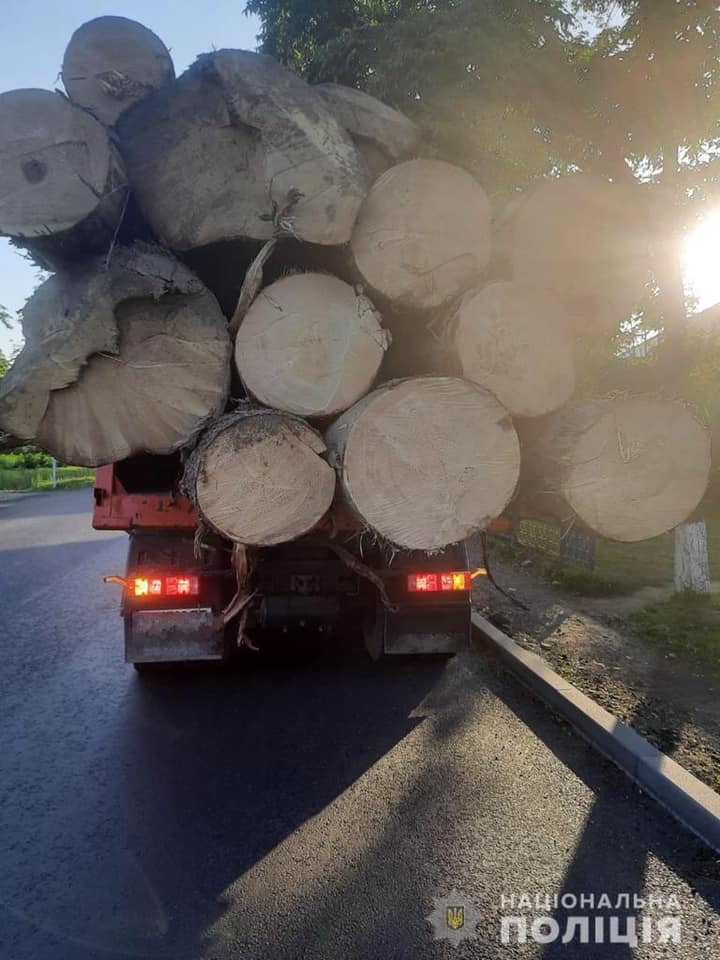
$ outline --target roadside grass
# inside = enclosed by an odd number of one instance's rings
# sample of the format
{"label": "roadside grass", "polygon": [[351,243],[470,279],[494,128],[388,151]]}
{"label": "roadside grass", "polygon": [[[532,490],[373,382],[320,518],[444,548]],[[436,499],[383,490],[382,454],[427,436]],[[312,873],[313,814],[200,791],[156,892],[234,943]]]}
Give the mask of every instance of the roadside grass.
{"label": "roadside grass", "polygon": [[635,632],[643,639],[674,657],[681,658],[720,674],[720,596],[701,596],[693,594],[678,594],[667,600],[652,604],[630,615],[628,621]]}
{"label": "roadside grass", "polygon": [[[20,466],[14,466],[8,469],[0,466],[0,491],[26,492],[52,489],[52,471],[50,467],[40,467],[28,468]],[[85,467],[59,466],[57,470],[57,489],[71,489],[91,485],[94,479],[94,472]]]}
{"label": "roadside grass", "polygon": [[[595,564],[592,570],[559,561],[523,547],[500,540],[495,540],[495,548],[500,555],[513,560],[532,559],[535,569],[543,576],[571,593],[583,596],[620,596],[634,593],[646,586],[665,586],[673,583],[674,534],[670,532],[648,540],[635,543],[624,543],[596,538]],[[711,578],[720,580],[720,508],[712,507],[705,512],[708,529],[708,543]]]}

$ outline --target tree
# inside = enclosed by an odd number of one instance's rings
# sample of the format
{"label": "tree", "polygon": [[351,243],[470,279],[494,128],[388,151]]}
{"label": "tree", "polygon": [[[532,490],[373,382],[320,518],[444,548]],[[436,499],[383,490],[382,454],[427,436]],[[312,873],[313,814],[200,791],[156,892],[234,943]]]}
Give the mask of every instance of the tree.
{"label": "tree", "polygon": [[643,364],[616,362],[618,338],[585,351],[615,388],[643,388],[676,393],[696,386],[703,367],[687,331],[688,310],[682,276],[681,244],[703,206],[720,198],[720,127],[717,117],[717,96],[720,85],[720,14],[714,0],[490,0],[343,0],[249,0],[247,9],[262,18],[261,47],[313,81],[331,80],[361,87],[414,116],[427,136],[422,150],[468,167],[498,202],[537,177],[589,170],[607,179],[624,180],[635,188],[638,216],[646,217],[653,228],[647,296],[632,324],[662,331],[660,348]]}
{"label": "tree", "polygon": [[413,0],[368,0],[362,3],[304,0],[249,0],[246,9],[262,18],[261,48],[313,81],[332,81],[360,87],[412,116],[421,124],[426,138],[422,152],[459,162],[480,177],[488,192],[501,196],[563,161],[561,148],[542,134],[552,128],[572,130],[574,69],[562,46],[572,19],[559,0],[438,0],[433,4]]}

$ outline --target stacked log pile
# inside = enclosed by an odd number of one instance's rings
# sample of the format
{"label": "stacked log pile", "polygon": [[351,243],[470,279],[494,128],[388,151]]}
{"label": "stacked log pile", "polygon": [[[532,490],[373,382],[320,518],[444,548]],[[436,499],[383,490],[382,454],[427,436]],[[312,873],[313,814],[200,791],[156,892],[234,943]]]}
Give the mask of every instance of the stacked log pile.
{"label": "stacked log pile", "polygon": [[[580,336],[614,327],[633,311],[643,288],[647,230],[630,219],[620,188],[582,175],[544,182],[512,203],[493,235],[490,204],[482,185],[458,165],[422,156],[422,133],[407,117],[360,91],[331,84],[309,85],[268,57],[234,49],[204,54],[177,79],[168,50],[146,27],[120,17],[102,17],[79,28],[67,47],[62,73],[67,94],[21,89],[0,95],[0,231],[56,272],[33,294],[22,315],[26,345],[0,386],[0,431],[44,448],[63,461],[95,466],[138,454],[183,453],[185,485],[207,527],[240,545],[269,546],[309,533],[343,501],[363,528],[396,547],[432,551],[481,531],[513,502],[528,510],[579,521],[606,536],[629,541],[657,535],[685,519],[702,499],[709,472],[708,434],[680,401],[646,397],[576,403],[575,358]],[[511,265],[511,277],[495,269],[498,259]]]}

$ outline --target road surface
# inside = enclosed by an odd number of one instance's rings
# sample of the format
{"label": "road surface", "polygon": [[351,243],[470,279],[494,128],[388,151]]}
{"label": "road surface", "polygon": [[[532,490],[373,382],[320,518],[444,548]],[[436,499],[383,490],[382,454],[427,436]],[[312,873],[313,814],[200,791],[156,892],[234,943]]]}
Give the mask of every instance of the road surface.
{"label": "road surface", "polygon": [[[85,960],[114,957],[292,960],[299,958],[509,958],[718,957],[719,860],[513,682],[471,651],[445,664],[421,662],[375,667],[354,648],[330,654],[310,653],[291,664],[261,655],[241,670],[142,681],[122,661],[117,588],[102,585],[102,575],[122,571],[126,538],[90,529],[88,490],[51,494],[0,503],[0,599],[2,603],[0,694],[0,956],[5,960]],[[634,955],[628,945],[500,944],[501,917],[519,913],[500,897],[603,895],[678,898],[683,945],[642,944]],[[457,947],[434,940],[426,915],[455,888],[475,903],[481,917],[476,936]],[[564,932],[569,915],[589,911],[551,907],[549,912]],[[527,922],[549,911],[532,909]]]}

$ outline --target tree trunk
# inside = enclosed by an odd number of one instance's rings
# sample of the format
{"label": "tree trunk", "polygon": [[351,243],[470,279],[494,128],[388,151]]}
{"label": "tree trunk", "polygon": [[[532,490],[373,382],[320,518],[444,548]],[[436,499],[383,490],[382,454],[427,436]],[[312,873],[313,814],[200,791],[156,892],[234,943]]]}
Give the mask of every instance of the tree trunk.
{"label": "tree trunk", "polygon": [[679,524],[675,530],[674,573],[675,592],[691,591],[697,593],[711,593],[711,588],[708,555],[707,529],[705,521]]}
{"label": "tree trunk", "polygon": [[268,57],[244,51],[224,50],[200,57],[175,83],[158,91],[120,118],[117,126],[122,154],[145,217],[164,243],[179,251],[231,239],[269,239],[277,229],[279,211],[287,210],[283,222],[299,239],[322,244],[347,243],[368,184],[363,164],[351,140],[310,86]]}
{"label": "tree trunk", "polygon": [[541,288],[516,282],[498,282],[466,294],[461,301],[452,326],[451,343],[466,378],[490,390],[514,417],[535,417],[552,412],[570,400],[575,387],[575,370],[569,317],[557,297]]}
{"label": "tree trunk", "polygon": [[[688,306],[685,292],[682,259],[682,237],[671,233],[661,256],[661,273],[658,279],[660,288],[659,303],[663,326],[657,361],[657,376],[667,389],[687,375],[688,366],[687,351],[687,324]],[[707,537],[704,521],[695,523],[681,524],[675,530],[674,553],[675,591],[687,590],[701,593],[709,592],[709,565]],[[678,145],[673,142],[664,146],[662,184],[666,192],[666,205],[670,210],[682,192],[677,183],[678,163]]]}
{"label": "tree trunk", "polygon": [[507,412],[489,392],[457,378],[428,377],[391,382],[375,390],[338,419],[326,435],[332,463],[336,466],[345,498],[362,521],[384,539],[401,548],[433,551],[461,540],[481,530],[504,510],[515,489],[520,465],[518,440]]}
{"label": "tree trunk", "polygon": [[577,333],[612,332],[639,307],[649,276],[649,231],[641,201],[641,189],[634,190],[588,175],[575,176],[544,180],[521,201],[516,197],[502,218],[499,228],[502,248],[509,249],[515,278],[551,289],[568,307]]}
{"label": "tree trunk", "polygon": [[390,169],[374,183],[362,208],[352,237],[351,248],[357,268],[366,283],[389,300],[406,307],[438,307],[477,283],[489,259],[490,249],[490,206],[484,191],[471,175],[460,168],[441,161],[419,159],[408,161]]}
{"label": "tree trunk", "polygon": [[189,442],[208,420],[223,411],[227,394],[231,348],[225,320],[215,299],[194,275],[164,250],[143,244],[116,250],[107,268],[103,257],[70,274],[53,276],[39,288],[23,310],[24,348],[7,374],[0,382],[0,429],[36,443],[63,462],[91,466],[117,461],[136,453],[168,454]]}
{"label": "tree trunk", "polygon": [[297,416],[246,405],[219,419],[209,427],[188,459],[183,484],[205,522],[222,536],[246,545],[268,546],[296,539],[314,528],[331,506],[335,487],[335,473],[323,457],[325,446],[321,436]]}
{"label": "tree trunk", "polygon": [[360,399],[370,388],[378,372],[388,341],[387,333],[382,330],[379,317],[369,300],[335,277],[312,272],[284,277],[262,290],[247,312],[238,332],[235,348],[235,363],[248,393],[267,406],[308,417],[325,417],[338,414]]}
{"label": "tree trunk", "polygon": [[523,448],[523,474],[515,512],[530,515],[549,515],[568,522],[576,515],[585,525],[606,538],[630,542],[651,538],[672,529],[694,511],[706,491],[710,468],[710,438],[706,429],[682,402],[666,399],[639,397],[576,402],[540,421],[527,421],[519,426]]}
{"label": "tree trunk", "polygon": [[87,22],[74,32],[65,51],[62,69],[63,84],[71,100],[91,112],[101,123],[111,127],[123,112],[153,91],[171,82],[174,78],[174,68],[169,52],[161,40],[151,31],[136,21],[117,16],[102,16]]}
{"label": "tree trunk", "polygon": [[57,269],[101,251],[108,251],[119,228],[127,202],[127,189],[122,164],[105,128],[85,111],[73,105],[60,94],[42,90],[12,90],[0,95],[0,232],[31,252],[43,266]]}

